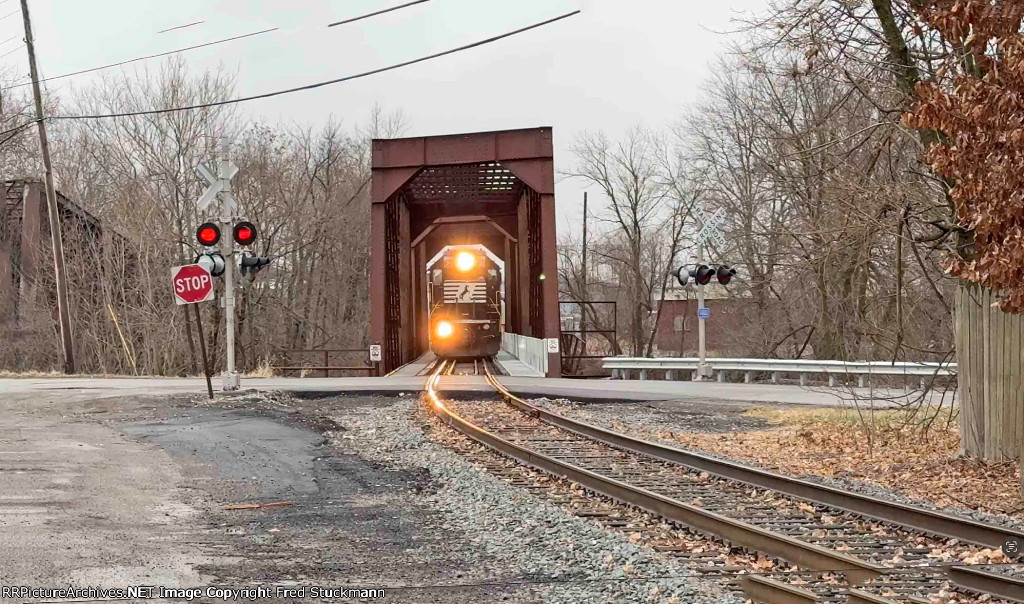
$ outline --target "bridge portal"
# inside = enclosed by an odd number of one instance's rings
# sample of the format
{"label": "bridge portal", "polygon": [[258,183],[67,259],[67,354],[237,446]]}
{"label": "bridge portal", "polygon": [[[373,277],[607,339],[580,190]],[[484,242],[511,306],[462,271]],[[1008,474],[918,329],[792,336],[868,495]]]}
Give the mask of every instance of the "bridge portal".
{"label": "bridge portal", "polygon": [[[428,316],[425,276],[426,262],[447,245],[482,244],[505,262],[505,331],[537,338],[560,338],[552,132],[550,127],[528,129],[397,139],[376,139],[372,142],[370,319],[372,342],[382,344],[385,371],[392,370],[418,357],[428,349]],[[548,361],[548,376],[560,376],[560,354],[550,353]]]}

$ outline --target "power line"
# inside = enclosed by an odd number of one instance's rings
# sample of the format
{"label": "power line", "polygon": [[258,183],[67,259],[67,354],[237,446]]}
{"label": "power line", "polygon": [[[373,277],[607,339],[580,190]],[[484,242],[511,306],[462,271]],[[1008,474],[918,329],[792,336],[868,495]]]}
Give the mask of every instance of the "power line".
{"label": "power line", "polygon": [[190,23],[173,27],[158,31],[157,34],[160,34],[175,30],[182,29],[196,25],[201,24],[206,22],[204,21],[197,21]]}
{"label": "power line", "polygon": [[475,42],[418,58],[347,76],[298,87],[221,101],[171,108],[105,114],[50,116],[45,119],[97,119],[160,114],[215,107],[274,97],[317,88],[366,77],[453,54],[488,44],[571,17],[582,11],[576,10],[514,30]]}
{"label": "power line", "polygon": [[[196,45],[165,52],[144,56],[96,67],[86,69],[41,79],[40,82],[45,82],[116,67],[136,62],[169,55],[250,37],[272,32],[278,30],[278,26],[273,28],[266,29]],[[34,82],[30,80],[9,86],[8,89],[30,85]]]}
{"label": "power line", "polygon": [[398,5],[359,16],[335,22],[328,24],[328,28],[353,22],[400,9],[430,1],[431,0],[414,0],[404,4]]}
{"label": "power line", "polygon": [[19,37],[18,35],[14,35],[7,39],[1,42],[0,41],[0,46],[1,46]]}
{"label": "power line", "polygon": [[[279,27],[275,27],[240,35],[155,54],[143,56],[127,60],[59,75],[41,79],[40,82],[44,82],[107,69],[145,60],[156,58],[215,45],[254,36],[279,30]],[[371,13],[350,19],[349,21],[360,20],[384,12],[427,1],[430,0],[417,0],[408,4],[395,7],[382,11]],[[8,88],[14,88],[32,84],[31,80],[9,86]],[[195,24],[189,24],[178,27],[187,27]],[[171,28],[165,31],[178,28]],[[2,0],[1,3],[8,0]]]}
{"label": "power line", "polygon": [[1,17],[0,16],[0,21],[4,20],[21,12],[20,9],[19,9]]}
{"label": "power line", "polygon": [[[1,59],[15,52],[20,50],[26,46],[24,43],[17,47],[1,55],[0,54],[0,59]],[[13,86],[6,87],[9,88],[7,89],[16,87],[16,85],[12,85]]]}

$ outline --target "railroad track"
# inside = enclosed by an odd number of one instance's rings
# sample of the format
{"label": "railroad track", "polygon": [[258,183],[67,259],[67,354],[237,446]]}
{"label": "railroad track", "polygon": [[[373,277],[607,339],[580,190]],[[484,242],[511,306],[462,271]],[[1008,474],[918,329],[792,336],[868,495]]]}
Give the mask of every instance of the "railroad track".
{"label": "railroad track", "polygon": [[484,364],[487,381],[509,405],[445,402],[436,391],[440,376],[457,370],[453,361],[440,362],[427,380],[426,397],[443,421],[474,440],[520,463],[575,482],[587,489],[751,551],[760,552],[793,565],[785,572],[745,576],[740,584],[747,597],[759,602],[778,603],[848,602],[852,604],[925,603],[948,600],[967,601],[1002,600],[1024,602],[1024,581],[1006,573],[994,573],[958,563],[965,558],[984,556],[983,548],[997,548],[1008,539],[1024,540],[1023,532],[837,489],[625,436],[539,408],[511,394]]}

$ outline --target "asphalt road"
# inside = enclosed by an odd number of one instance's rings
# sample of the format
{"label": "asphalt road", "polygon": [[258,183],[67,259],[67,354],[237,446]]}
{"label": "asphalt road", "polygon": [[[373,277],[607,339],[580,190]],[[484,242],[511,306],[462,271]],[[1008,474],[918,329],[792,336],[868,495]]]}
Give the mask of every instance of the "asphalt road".
{"label": "asphalt road", "polygon": [[[485,585],[452,590],[430,587],[452,582],[470,570],[469,553],[474,547],[442,527],[432,511],[419,503],[418,493],[430,485],[427,472],[393,471],[336,449],[325,441],[324,432],[339,428],[325,416],[358,413],[390,401],[380,397],[335,398],[324,402],[312,400],[286,406],[243,396],[210,404],[190,396],[140,396],[92,398],[70,389],[61,393],[0,394],[0,584],[38,587],[159,585],[179,587],[269,585],[418,586],[390,592],[386,601],[415,602],[499,601],[510,598],[517,588]],[[228,511],[229,504],[291,502],[290,506]]]}

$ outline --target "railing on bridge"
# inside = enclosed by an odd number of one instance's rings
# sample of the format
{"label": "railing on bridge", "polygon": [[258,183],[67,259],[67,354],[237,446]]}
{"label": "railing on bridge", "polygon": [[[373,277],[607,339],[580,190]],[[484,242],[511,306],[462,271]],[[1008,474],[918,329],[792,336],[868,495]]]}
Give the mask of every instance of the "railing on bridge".
{"label": "railing on bridge", "polygon": [[[322,372],[324,377],[331,377],[331,372],[365,372],[371,376],[380,376],[380,363],[369,361],[369,353],[366,348],[361,349],[309,349],[279,350],[275,355],[275,362],[272,368],[275,372],[298,372],[301,377]],[[339,355],[345,355],[349,359],[362,359],[361,364],[331,365],[332,355],[334,360],[337,364]],[[322,365],[313,364],[312,359],[318,361],[322,360]]]}
{"label": "railing on bridge", "polygon": [[548,368],[548,353],[546,340],[521,335],[509,332],[502,332],[502,349],[514,356],[541,374],[546,375]]}
{"label": "railing on bridge", "polygon": [[[751,383],[755,373],[770,373],[773,382],[777,383],[782,374],[799,374],[800,385],[806,385],[808,376],[814,374],[824,374],[828,376],[829,386],[834,386],[837,376],[857,376],[859,386],[865,386],[865,381],[872,376],[919,376],[921,388],[934,377],[956,377],[957,363],[865,361],[807,360],[797,359],[764,359],[708,358],[707,363],[716,374],[719,382],[725,382],[729,372],[743,372],[745,383]],[[633,371],[638,372],[639,379],[645,380],[654,372],[664,372],[665,379],[672,380],[677,379],[681,373],[696,371],[699,358],[659,358],[605,357],[603,361],[603,368],[612,370],[612,379],[628,379]]]}

